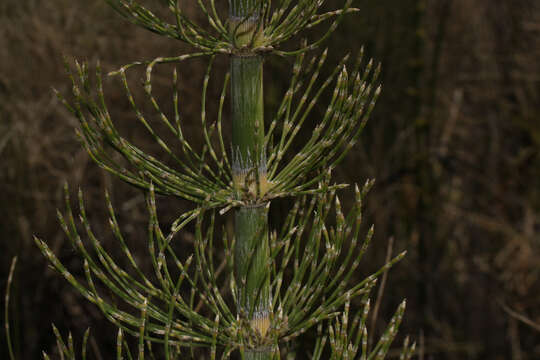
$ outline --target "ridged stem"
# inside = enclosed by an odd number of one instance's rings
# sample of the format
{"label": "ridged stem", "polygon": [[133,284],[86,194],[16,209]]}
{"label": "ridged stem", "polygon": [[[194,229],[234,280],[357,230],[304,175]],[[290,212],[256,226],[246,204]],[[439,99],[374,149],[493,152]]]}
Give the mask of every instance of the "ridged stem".
{"label": "ridged stem", "polygon": [[266,360],[271,359],[271,353],[266,351],[246,351],[244,355],[244,356],[243,360]]}
{"label": "ridged stem", "polygon": [[[262,57],[233,56],[231,60],[231,68],[233,139],[233,176],[239,197],[258,198],[266,178],[266,162],[262,145],[264,140],[262,89]],[[238,310],[242,316],[247,316],[254,330],[265,336],[269,326],[269,312],[270,298],[268,274],[269,270],[268,217],[268,207],[266,203],[259,204],[255,201],[254,205],[237,208],[235,214],[235,277],[239,287],[238,302]],[[271,354],[254,348],[254,352],[245,351],[244,359],[269,359]]]}
{"label": "ridged stem", "polygon": [[[232,116],[233,115],[232,133],[234,164],[237,172],[244,172],[255,167],[265,166],[263,145],[264,137],[264,126],[263,81],[263,58],[260,56],[231,56],[231,63]],[[264,171],[267,169],[260,169]]]}
{"label": "ridged stem", "polygon": [[[258,202],[266,181],[266,158],[264,150],[263,58],[244,49],[231,57],[232,129],[233,175],[238,197],[253,205],[241,207],[235,210],[235,276],[239,289],[237,296],[238,302],[237,306],[239,314],[248,319],[253,330],[257,332],[264,338],[269,327],[271,296],[269,288],[269,282],[268,204]],[[253,42],[258,33],[258,14],[256,10],[261,0],[230,0],[230,22],[236,32],[236,42],[238,47],[247,46]],[[244,349],[244,360],[267,360],[271,358],[271,351],[263,348]]]}
{"label": "ridged stem", "polygon": [[269,311],[271,300],[271,295],[269,291],[269,266],[268,262],[269,256],[268,229],[268,206],[264,204],[262,206],[252,207],[239,207],[235,213],[235,231],[236,235],[235,256],[235,264],[236,280],[239,285],[238,304],[238,310],[241,314],[249,319],[252,329],[264,337],[269,329]]}

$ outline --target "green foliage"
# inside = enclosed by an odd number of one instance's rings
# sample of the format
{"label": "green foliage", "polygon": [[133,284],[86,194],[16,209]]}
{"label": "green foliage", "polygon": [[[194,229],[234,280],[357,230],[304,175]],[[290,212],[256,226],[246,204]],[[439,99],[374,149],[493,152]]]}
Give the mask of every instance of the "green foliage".
{"label": "green foliage", "polygon": [[[79,225],[74,218],[67,185],[65,191],[66,212],[57,214],[65,234],[84,261],[85,282],[77,279],[61,262],[46,243],[36,237],[35,242],[53,266],[89,301],[97,306],[109,321],[118,326],[117,358],[132,357],[123,334],[138,339],[138,359],[144,359],[145,349],[161,346],[166,359],[176,359],[182,348],[209,347],[212,358],[228,358],[236,351],[245,359],[278,359],[281,346],[314,327],[326,330],[315,346],[313,359],[322,358],[328,337],[332,359],[384,359],[397,332],[406,304],[402,302],[377,344],[368,344],[366,323],[370,293],[379,277],[406,254],[399,254],[373,274],[360,281],[353,278],[374,232],[372,227],[360,242],[362,202],[373,182],[368,180],[362,188],[355,186],[355,202],[346,215],[335,192],[347,185],[331,183],[332,171],[355,144],[381,91],[376,82],[381,68],[363,60],[363,51],[351,66],[347,55],[327,78],[319,81],[319,74],[328,54],[326,50],[306,61],[305,52],[314,49],[333,32],[345,14],[356,11],[348,0],[340,11],[318,13],[325,1],[231,1],[229,19],[220,19],[214,0],[197,2],[210,27],[205,30],[188,18],[177,1],[165,1],[177,21],[170,25],[137,2],[109,0],[114,9],[134,23],[159,34],[186,42],[202,52],[129,64],[110,74],[119,76],[135,117],[174,163],[170,165],[149,154],[122,136],[116,129],[106,103],[99,64],[94,89],[86,63],[77,63],[75,72],[67,70],[72,81],[73,100],[58,96],[80,122],[79,137],[93,160],[104,169],[145,191],[148,216],[148,253],[154,270],[150,277],[138,265],[121,232],[112,204],[106,194],[110,228],[130,267],[125,268],[109,254],[93,231],[84,208],[83,193],[79,191]],[[167,116],[152,92],[152,70],[157,64],[174,63],[205,56],[210,58],[202,88],[201,126],[204,143],[200,151],[184,136],[178,98],[176,68],[172,76],[173,116]],[[296,55],[289,87],[267,128],[263,125],[262,54]],[[144,90],[160,122],[170,131],[177,144],[167,143],[135,101],[125,73],[130,67],[146,64]],[[207,92],[214,59],[219,54],[232,55],[231,72],[224,76],[217,116],[209,117],[206,110]],[[167,231],[162,230],[157,214],[155,193],[192,200],[198,207],[179,216]],[[276,48],[299,33],[332,18],[330,28],[320,39],[287,52]],[[294,204],[279,232],[269,228],[267,212],[272,198],[295,197]],[[327,110],[304,145],[292,154],[291,148],[296,136],[329,92]],[[193,221],[196,228],[192,255],[185,257],[175,253],[174,244],[179,233]],[[232,92],[232,105],[233,139],[230,153],[222,132],[223,109],[230,81]],[[236,215],[235,234],[215,230],[216,216],[233,209]],[[54,328],[61,356],[76,358],[71,334],[66,346],[58,330]],[[348,327],[350,303],[361,298],[361,311]],[[414,348],[405,343],[401,358],[410,358]],[[253,60],[253,67],[247,72],[246,61]]]}
{"label": "green foliage", "polygon": [[[140,336],[144,325],[143,338],[162,343],[164,338],[168,346],[222,346],[228,349],[266,345],[276,345],[282,341],[289,341],[321,322],[335,318],[341,307],[355,297],[368,295],[375,284],[378,276],[403,257],[404,253],[398,255],[378,271],[359,283],[350,284],[350,280],[368,246],[373,233],[371,228],[363,242],[359,242],[362,200],[372,183],[368,181],[362,190],[356,188],[356,205],[346,216],[342,213],[339,200],[333,191],[324,191],[310,200],[306,197],[298,198],[280,232],[273,232],[270,236],[271,252],[267,263],[272,264],[271,278],[272,316],[263,335],[245,319],[251,318],[248,314],[238,317],[219,289],[230,288],[234,299],[240,291],[231,272],[221,280],[215,276],[214,224],[215,212],[211,211],[210,224],[203,233],[203,219],[207,210],[199,208],[196,214],[197,220],[194,255],[183,261],[178,258],[171,245],[186,221],[167,234],[162,233],[158,222],[153,189],[151,188],[147,203],[149,215],[148,236],[149,252],[154,268],[152,279],[145,275],[137,265],[120,231],[110,200],[106,197],[110,213],[111,228],[132,268],[124,270],[108,254],[92,231],[84,208],[82,192],[79,192],[80,222],[93,248],[88,250],[77,229],[66,186],[66,215],[57,215],[66,235],[83,258],[87,285],[80,282],[67,270],[44,242],[36,238],[40,249],[55,267],[85,298],[98,306],[109,320],[131,335]],[[232,253],[235,239],[228,239],[223,231],[223,243],[226,250],[223,258],[227,269],[235,267]],[[118,298],[112,301],[99,294],[96,279]],[[179,290],[184,282],[190,285],[189,296],[182,296]],[[334,202],[335,226],[326,225]],[[118,303],[120,299],[137,312],[126,312]],[[322,183],[323,189],[327,190],[328,184]]]}
{"label": "green foliage", "polygon": [[[294,1],[288,0],[280,1],[260,0],[229,0],[231,18],[222,19],[217,10],[215,0],[207,1],[207,5],[201,0],[197,0],[200,9],[208,22],[209,27],[205,28],[197,24],[184,13],[179,0],[170,0],[164,1],[170,11],[174,15],[175,23],[169,23],[161,19],[150,10],[135,1],[117,0],[105,0],[125,18],[135,24],[145,28],[160,35],[183,41],[208,54],[222,53],[227,54],[232,54],[237,52],[274,53],[278,55],[293,55],[315,49],[336,29],[345,14],[359,11],[351,6],[353,0],[347,0],[342,9],[324,13],[318,13],[326,2],[307,0]],[[297,49],[289,51],[277,50],[276,47],[296,36],[303,31],[314,27],[325,21],[333,19],[332,23],[323,37],[312,43],[303,45]],[[255,19],[253,26],[256,31],[247,31],[243,25]]]}
{"label": "green foliage", "polygon": [[[380,93],[380,87],[372,85],[377,79],[381,67],[374,68],[371,59],[362,70],[363,51],[347,71],[347,56],[323,82],[319,81],[320,70],[326,59],[326,50],[321,54],[306,62],[304,54],[298,55],[291,75],[292,79],[278,109],[271,122],[263,140],[264,152],[269,154],[265,164],[268,173],[264,184],[254,175],[254,169],[248,168],[241,185],[241,195],[237,197],[237,190],[232,182],[234,164],[228,158],[222,131],[223,107],[230,75],[224,75],[222,96],[215,122],[208,124],[206,106],[206,93],[212,65],[211,59],[204,81],[202,96],[201,124],[205,143],[200,155],[193,150],[194,146],[183,135],[177,88],[177,72],[173,72],[173,94],[174,120],[165,114],[152,94],[151,77],[153,62],[147,66],[147,77],[144,88],[157,116],[178,141],[181,154],[177,155],[167,143],[160,137],[135,103],[123,69],[119,71],[129,101],[137,118],[167,155],[176,162],[175,167],[169,166],[154,156],[148,154],[121,136],[115,127],[106,104],[99,65],[96,74],[97,94],[94,98],[86,64],[77,64],[76,74],[70,73],[73,84],[73,106],[60,95],[61,100],[79,120],[81,125],[80,132],[85,147],[91,156],[101,167],[133,185],[148,189],[152,183],[157,193],[176,196],[212,207],[231,207],[270,201],[275,198],[319,193],[318,184],[328,171],[332,171],[356,143]],[[300,150],[290,155],[292,144],[316,105],[320,105],[326,90],[333,89],[323,118],[313,130],[312,135]],[[111,150],[120,153],[129,164],[129,169],[110,154]],[[342,185],[333,185],[329,190],[342,188]]]}

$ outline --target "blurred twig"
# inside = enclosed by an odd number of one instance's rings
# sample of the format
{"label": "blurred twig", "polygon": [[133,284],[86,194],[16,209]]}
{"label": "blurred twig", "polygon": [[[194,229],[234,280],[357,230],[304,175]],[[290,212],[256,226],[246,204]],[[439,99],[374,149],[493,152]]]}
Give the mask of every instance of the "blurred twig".
{"label": "blurred twig", "polygon": [[501,302],[500,304],[503,309],[511,316],[516,319],[522,322],[535,330],[540,332],[540,324],[537,323],[533,321],[524,315],[513,310],[505,304]]}
{"label": "blurred twig", "polygon": [[15,360],[15,357],[13,351],[10,334],[9,319],[9,307],[10,291],[14,273],[16,266],[17,261],[17,257],[14,257],[11,263],[10,270],[7,283],[5,298],[5,322],[6,340],[8,348],[9,354],[11,360]]}
{"label": "blurred twig", "polygon": [[[382,300],[382,298],[387,279],[388,269],[384,271],[379,289],[378,288],[377,296],[371,318],[370,328],[374,330],[370,332],[369,337],[368,344],[373,344],[373,340],[375,325],[380,307]],[[390,237],[388,241],[387,251],[386,256],[385,263],[389,263],[391,259],[392,253],[393,251],[394,237]]]}

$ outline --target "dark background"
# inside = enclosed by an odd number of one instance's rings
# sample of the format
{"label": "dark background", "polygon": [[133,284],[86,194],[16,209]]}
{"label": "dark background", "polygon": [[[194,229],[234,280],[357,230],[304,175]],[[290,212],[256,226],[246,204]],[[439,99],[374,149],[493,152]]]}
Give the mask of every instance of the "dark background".
{"label": "dark background", "polygon": [[[369,56],[382,63],[383,93],[358,145],[337,172],[337,179],[352,183],[375,177],[377,182],[366,203],[366,224],[375,223],[375,237],[359,278],[383,264],[389,237],[394,237],[394,252],[408,249],[407,257],[390,271],[377,326],[381,330],[402,298],[409,299],[401,334],[409,333],[421,344],[420,359],[540,359],[540,332],[508,315],[503,305],[540,324],[540,113],[540,2],[531,0],[360,0],[354,3],[362,13],[349,17],[329,42],[331,66],[347,52],[356,53],[363,43]],[[66,94],[71,87],[64,71],[62,54],[94,62],[99,58],[106,71],[128,62],[190,51],[183,44],[151,34],[124,21],[101,1],[65,0],[2,0],[0,6],[0,284],[3,293],[11,257],[19,255],[11,303],[12,334],[18,359],[38,359],[42,349],[54,353],[54,338],[50,325],[53,321],[64,334],[70,329],[78,340],[89,325],[94,336],[89,346],[107,360],[115,340],[115,332],[95,307],[85,302],[46,262],[32,241],[32,233],[44,238],[77,275],[82,262],[67,243],[56,220],[55,208],[63,208],[62,185],[67,180],[74,195],[79,185],[85,192],[88,210],[96,231],[108,241],[103,190],[111,188],[122,228],[144,261],[146,218],[143,195],[100,170],[79,146],[73,129],[78,124],[54,96],[51,86]],[[205,61],[191,61],[179,67],[186,131],[197,142],[200,93]],[[156,149],[150,138],[135,123],[118,82],[109,81],[108,100],[118,125],[126,137],[150,150]],[[268,108],[272,110],[288,80],[290,59],[268,58],[266,70]],[[183,201],[160,199],[160,211],[166,221],[190,206]],[[226,71],[226,58],[217,63],[217,73]],[[167,84],[169,72],[162,72],[157,83]],[[7,346],[1,341],[0,357],[7,358]],[[220,88],[212,87],[209,99],[217,98]],[[184,236],[188,246],[191,237],[188,230]],[[275,217],[286,204],[273,210]]]}

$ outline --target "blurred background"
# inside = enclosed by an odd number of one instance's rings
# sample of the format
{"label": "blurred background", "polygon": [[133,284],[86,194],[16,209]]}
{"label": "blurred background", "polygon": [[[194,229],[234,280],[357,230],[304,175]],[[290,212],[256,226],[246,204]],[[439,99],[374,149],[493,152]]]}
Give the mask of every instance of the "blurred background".
{"label": "blurred background", "polygon": [[[329,43],[328,73],[346,52],[356,53],[363,44],[369,56],[382,63],[383,93],[358,145],[341,166],[336,178],[349,183],[375,178],[377,182],[366,203],[365,224],[375,224],[375,237],[358,278],[383,264],[392,238],[394,254],[407,248],[409,255],[389,272],[374,332],[380,332],[403,297],[409,301],[400,336],[408,333],[420,344],[419,359],[506,359],[519,360],[540,359],[540,1],[529,0],[355,0],[360,14],[348,17]],[[98,309],[84,301],[46,262],[31,239],[33,234],[45,239],[75,274],[81,275],[81,261],[66,240],[57,221],[55,209],[63,209],[63,183],[68,181],[73,198],[78,187],[84,189],[88,214],[109,250],[119,252],[107,230],[104,189],[110,189],[124,233],[144,264],[146,217],[143,194],[99,170],[81,147],[74,132],[77,122],[55,97],[52,87],[67,95],[71,87],[63,66],[63,54],[94,63],[99,59],[106,72],[128,62],[190,51],[183,44],[156,36],[125,22],[100,0],[2,0],[0,6],[0,283],[3,294],[12,256],[19,255],[10,308],[13,342],[19,359],[38,359],[43,349],[54,353],[55,339],[50,327],[53,321],[64,334],[70,329],[78,340],[89,325],[93,335],[89,346],[99,359],[110,359],[116,330],[103,319]],[[202,78],[206,62],[194,60],[179,66],[180,88],[186,133],[197,142]],[[118,127],[126,137],[150,151],[157,149],[148,135],[137,125],[118,81],[106,79],[106,95]],[[266,66],[268,119],[288,82],[291,59],[269,58]],[[159,207],[165,223],[191,206],[180,200],[161,199]],[[156,74],[157,87],[163,96],[170,96],[170,71]],[[216,63],[217,74],[227,72],[227,58]],[[286,210],[287,203],[276,203],[273,217]],[[210,91],[210,100],[220,95],[218,80]],[[8,358],[5,341],[0,342],[0,358]],[[311,348],[309,339],[299,344],[298,353]],[[187,252],[192,238],[189,230],[183,235]],[[341,1],[331,0],[327,8],[335,8]],[[209,114],[218,104],[211,100]]]}

